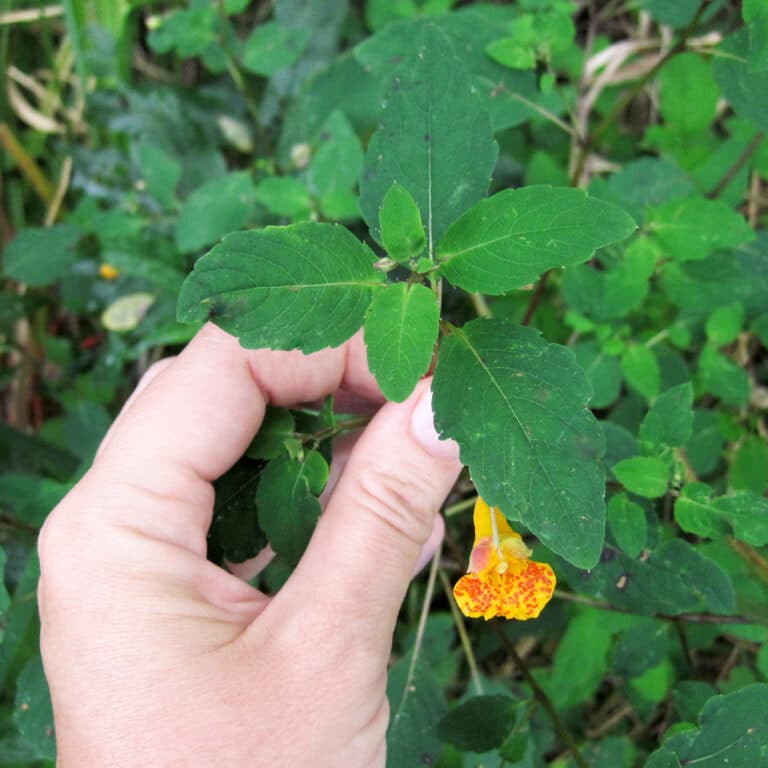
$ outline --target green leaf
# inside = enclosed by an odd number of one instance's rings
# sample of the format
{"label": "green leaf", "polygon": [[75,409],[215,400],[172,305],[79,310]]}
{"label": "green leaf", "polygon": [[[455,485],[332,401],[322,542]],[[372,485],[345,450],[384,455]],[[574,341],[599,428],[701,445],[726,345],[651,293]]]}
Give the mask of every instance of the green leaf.
{"label": "green leaf", "polygon": [[647,545],[648,527],[644,509],[638,504],[629,500],[626,494],[618,493],[611,498],[607,510],[607,521],[609,529],[618,546],[630,557],[637,557]]}
{"label": "green leaf", "polygon": [[2,577],[2,581],[0,581],[0,645],[4,636],[6,624],[5,625],[6,614],[10,606],[10,596],[5,585],[5,569],[7,557],[5,548],[0,548],[0,577]]}
{"label": "green leaf", "polygon": [[550,268],[577,264],[590,259],[596,249],[625,238],[634,231],[636,224],[624,211],[610,203],[589,197],[582,190],[541,186],[506,190],[478,203],[452,225],[441,242],[438,251],[441,273],[454,284],[470,291],[478,291],[495,295],[528,284]]}
{"label": "green leaf", "polygon": [[682,530],[702,537],[715,539],[732,529],[734,537],[754,546],[763,546],[768,543],[768,500],[760,495],[750,491],[738,491],[729,495],[712,498],[710,487],[702,483],[689,483],[681,491],[674,508],[675,520]]}
{"label": "green leaf", "polygon": [[768,79],[762,71],[751,71],[745,55],[750,49],[749,30],[743,29],[726,38],[721,44],[720,49],[721,55],[717,56],[714,63],[714,72],[723,94],[737,115],[748,119],[759,129],[768,131],[768,111],[764,108],[768,101]]}
{"label": "green leaf", "polygon": [[285,441],[293,438],[296,429],[294,416],[289,409],[267,406],[263,420],[258,432],[245,453],[251,458],[266,459],[274,459],[285,451]]}
{"label": "green leaf", "polygon": [[649,757],[644,766],[644,768],[681,768],[681,764],[675,755],[665,749],[661,749],[656,751]]}
{"label": "green leaf", "polygon": [[699,6],[699,0],[677,0],[673,5],[664,0],[639,0],[639,5],[644,9],[656,20],[660,23],[670,25],[676,27],[683,27],[690,22]]}
{"label": "green leaf", "polygon": [[[4,632],[3,641],[0,645],[0,686],[7,689],[6,683],[11,672],[16,671],[29,657],[30,650],[37,646],[37,633],[39,626],[38,616],[39,608],[36,600],[29,597],[35,595],[40,575],[40,568],[37,553],[34,549],[27,558],[13,594],[12,602],[3,616]],[[34,645],[30,647],[30,637],[32,637]]]}
{"label": "green leaf", "polygon": [[175,49],[178,55],[183,58],[188,58],[202,54],[216,39],[217,16],[215,7],[205,5],[184,10],[176,11],[164,18],[159,26],[150,32],[148,42],[151,49],[160,53],[165,53]]}
{"label": "green leaf", "polygon": [[659,664],[647,670],[641,675],[630,681],[630,690],[645,701],[658,705],[666,698],[675,680],[675,670],[669,658],[663,658]]}
{"label": "green leaf", "polygon": [[743,217],[721,201],[694,197],[670,202],[649,211],[647,227],[653,234],[669,258],[682,262],[703,259],[716,250],[732,248],[755,239],[755,233]]}
{"label": "green leaf", "polygon": [[591,194],[619,205],[638,221],[644,221],[646,209],[650,206],[656,206],[676,199],[688,197],[696,193],[696,188],[685,173],[671,161],[664,158],[644,157],[628,163],[606,180],[601,177],[594,179],[590,186]]}
{"label": "green leaf", "polygon": [[256,186],[254,190],[255,199],[273,213],[279,216],[284,216],[296,220],[303,220],[310,217],[312,206],[308,190],[302,181],[292,176],[275,176],[262,179]]}
{"label": "green leaf", "polygon": [[750,324],[750,331],[755,334],[764,348],[768,349],[768,312],[764,312],[754,319]]}
{"label": "green leaf", "polygon": [[3,272],[4,276],[34,287],[52,284],[69,273],[71,267],[78,258],[76,246],[81,234],[79,229],[70,225],[63,224],[45,228],[30,228],[21,230],[7,246],[3,255]]}
{"label": "green leaf", "polygon": [[594,339],[574,344],[573,349],[576,360],[587,376],[593,393],[590,402],[590,407],[594,409],[606,408],[618,398],[621,389],[622,377],[621,366],[617,357],[606,355]]}
{"label": "green leaf", "polygon": [[684,449],[694,471],[700,474],[707,474],[714,470],[722,456],[724,441],[717,414],[709,410],[697,409],[694,413],[692,436],[685,445]]}
{"label": "green leaf", "polygon": [[697,383],[700,389],[711,394],[720,399],[723,403],[736,407],[744,407],[748,403],[750,387],[749,381],[746,371],[730,359],[709,346],[705,346],[699,358],[698,363]]}
{"label": "green leaf", "polygon": [[376,31],[394,21],[414,18],[418,15],[419,9],[416,0],[368,0],[365,4],[365,20],[369,29]]}
{"label": "green leaf", "polygon": [[588,609],[574,618],[568,625],[559,643],[553,660],[551,677],[548,683],[548,691],[557,707],[563,709],[588,700],[595,692],[608,669],[608,654],[612,641],[612,633],[622,628],[632,621],[630,617],[614,616],[592,609]]}
{"label": "green leaf", "polygon": [[655,548],[645,550],[641,558],[632,558],[611,546],[606,546],[599,564],[589,571],[580,571],[562,562],[558,567],[558,576],[572,584],[578,584],[578,590],[629,612],[652,616],[659,614],[674,615],[688,612],[705,611],[728,614],[735,610],[734,588],[729,577],[718,565],[682,539],[672,539]]}
{"label": "green leaf", "polygon": [[285,557],[294,564],[298,562],[307,546],[321,511],[320,503],[317,498],[328,480],[328,464],[318,451],[308,451],[303,459],[283,456],[271,461],[263,471],[256,494],[259,525],[266,535],[270,545],[275,552]]}
{"label": "green leaf", "polygon": [[[13,473],[6,471],[0,478],[0,506],[7,515],[18,522],[37,528],[41,526],[50,512],[71,488],[71,483],[64,483],[31,474]],[[0,614],[8,608],[5,598],[4,587],[0,586]],[[0,560],[4,560],[0,555]]]}
{"label": "green leaf", "polygon": [[[517,9],[483,3],[470,5],[435,18],[431,22],[447,34],[456,50],[461,52],[461,57],[470,74],[471,83],[479,94],[481,107],[489,112],[495,132],[524,122],[535,114],[525,102],[536,101],[539,95],[534,72],[508,69],[493,61],[485,51],[487,45],[498,38],[500,33],[517,16]],[[388,77],[399,64],[406,71],[410,66],[410,56],[413,50],[414,24],[410,22],[399,22],[390,25],[355,48],[355,57],[378,78]]]}
{"label": "green leaf", "polygon": [[426,239],[419,209],[408,190],[396,182],[392,183],[383,200],[379,215],[382,244],[391,258],[400,263],[406,263],[411,259],[419,256],[425,247]]}
{"label": "green leaf", "polygon": [[[346,116],[340,110],[334,110],[320,128],[317,145],[308,169],[308,183],[310,191],[323,200],[343,192],[350,192],[356,186],[363,163],[364,156],[360,141]],[[355,203],[354,213],[359,216]]]}
{"label": "green leaf", "polygon": [[438,724],[437,733],[441,740],[452,745],[461,750],[481,753],[501,746],[515,723],[515,714],[518,704],[512,697],[501,695],[479,695],[471,698],[447,713]]}
{"label": "green leaf", "polygon": [[406,59],[391,79],[379,129],[369,141],[364,170],[360,182],[362,212],[374,238],[380,241],[379,207],[393,182],[401,183],[413,195],[426,226],[428,246],[430,254],[451,222],[486,194],[498,151],[492,132],[490,118],[482,107],[479,95],[472,87],[464,64],[455,54],[448,37],[435,24],[424,22],[403,27],[409,35]]}
{"label": "green leaf", "polygon": [[263,463],[242,459],[214,482],[215,496],[214,513],[208,535],[208,555],[211,560],[220,564],[226,559],[230,562],[242,562],[257,555],[267,544],[266,536],[258,524],[256,494]]}
{"label": "green leaf", "polygon": [[706,129],[714,118],[718,99],[720,94],[718,86],[713,77],[711,60],[707,60],[694,53],[684,53],[668,61],[659,74],[660,96],[660,108],[666,124],[670,126],[676,131],[689,135]]}
{"label": "green leaf", "polygon": [[174,157],[166,153],[162,148],[146,142],[142,142],[136,146],[135,152],[136,162],[147,190],[165,210],[173,209],[176,204],[175,191],[181,175],[182,167],[180,162]]}
{"label": "green leaf", "polygon": [[486,46],[486,52],[493,60],[506,67],[514,69],[531,69],[535,67],[537,58],[535,46],[528,43],[521,43],[517,37],[511,36],[496,40]]}
{"label": "green leaf", "polygon": [[768,8],[762,0],[742,0],[742,13],[744,20],[749,26],[749,45],[748,68],[751,73],[764,72],[768,67]]}
{"label": "green leaf", "polygon": [[716,308],[706,321],[706,334],[710,342],[717,346],[723,346],[729,344],[737,338],[743,326],[744,320],[744,308],[740,302]]}
{"label": "green leaf", "polygon": [[[694,765],[698,768],[721,768],[726,765],[732,768],[748,768],[761,765],[766,757],[766,732],[768,728],[768,685],[756,683],[726,695],[714,696],[706,703],[699,716],[699,728],[694,732],[687,731],[670,737],[664,742],[664,752],[675,755],[680,765]],[[665,765],[657,762],[653,765]]]}
{"label": "green leaf", "polygon": [[389,400],[400,402],[406,399],[429,367],[438,333],[439,317],[439,308],[436,297],[427,287],[418,284],[410,285],[402,282],[387,287],[376,294],[369,308],[364,327],[364,338],[367,349],[369,369],[374,375],[383,393]]}
{"label": "green leaf", "polygon": [[468,465],[477,490],[490,505],[499,507],[510,520],[519,520],[553,550],[575,564],[590,568],[598,559],[604,537],[604,482],[600,459],[605,447],[601,427],[587,408],[591,388],[569,349],[545,341],[537,331],[505,321],[480,319],[454,330],[442,343],[432,385],[436,425],[443,437],[456,439],[460,447],[462,461]]}
{"label": "green leaf", "polygon": [[382,285],[383,275],[373,267],[376,258],[372,251],[340,225],[308,223],[231,234],[198,261],[182,287],[179,298],[178,313],[180,322],[193,322],[211,319],[249,348],[300,349],[308,353],[330,346],[338,346],[360,329],[375,290]]}
{"label": "green leaf", "polygon": [[54,731],[53,712],[40,654],[35,654],[24,667],[18,677],[13,719],[25,743],[33,749],[37,759],[56,760],[56,747]]}
{"label": "green leaf", "polygon": [[300,27],[286,26],[277,21],[269,21],[256,27],[245,41],[242,50],[241,60],[243,68],[258,75],[268,76],[295,63],[300,57],[312,35],[312,30]]}
{"label": "green leaf", "polygon": [[661,371],[655,354],[649,347],[642,345],[636,345],[628,348],[621,360],[621,366],[627,383],[647,399],[652,399],[658,395],[661,387]]}
{"label": "green leaf", "polygon": [[650,277],[654,274],[659,253],[657,246],[648,237],[639,237],[632,240],[626,248],[620,261],[604,269],[597,269],[591,264],[578,265],[563,272],[562,288],[564,297],[570,308],[599,321],[603,321],[624,317],[640,307],[648,294]]}
{"label": "green leaf", "polygon": [[624,631],[614,647],[612,657],[612,666],[618,673],[627,678],[634,678],[659,665],[665,657],[668,650],[669,624],[665,622],[651,619],[641,619]]}
{"label": "green leaf", "polygon": [[184,202],[175,223],[175,242],[180,251],[185,252],[195,251],[212,243],[234,230],[240,229],[248,220],[255,202],[254,186],[248,173],[243,171],[228,174],[205,183],[196,189]]}
{"label": "green leaf", "polygon": [[761,495],[768,487],[768,445],[764,439],[754,435],[748,435],[737,448],[729,469],[728,478],[729,487],[742,490],[748,490]]}
{"label": "green leaf", "polygon": [[250,0],[223,0],[223,6],[226,13],[230,15],[235,15],[243,12],[247,8],[250,3]]}
{"label": "green leaf", "polygon": [[676,447],[684,444],[691,437],[693,425],[693,388],[689,381],[670,389],[659,396],[655,401],[641,423],[639,435],[641,441],[648,443],[653,450],[668,446]]}
{"label": "green leaf", "polygon": [[638,495],[648,498],[659,498],[667,493],[670,471],[668,463],[659,458],[648,456],[646,457],[632,457],[618,462],[612,469],[613,473],[626,489]]}
{"label": "green leaf", "polygon": [[442,690],[429,665],[419,657],[414,658],[412,650],[389,669],[387,692],[390,708],[390,721],[387,733],[387,768],[403,768],[407,766],[435,764],[442,748],[436,732],[437,724],[446,710]]}
{"label": "green leaf", "polygon": [[569,181],[568,174],[561,161],[548,152],[535,150],[528,161],[525,169],[524,186],[542,185],[559,186],[567,186]]}
{"label": "green leaf", "polygon": [[699,262],[688,262],[684,263],[668,262],[662,266],[662,287],[670,302],[694,315],[705,315],[715,307],[745,300],[750,296],[754,282],[733,253],[718,252]]}

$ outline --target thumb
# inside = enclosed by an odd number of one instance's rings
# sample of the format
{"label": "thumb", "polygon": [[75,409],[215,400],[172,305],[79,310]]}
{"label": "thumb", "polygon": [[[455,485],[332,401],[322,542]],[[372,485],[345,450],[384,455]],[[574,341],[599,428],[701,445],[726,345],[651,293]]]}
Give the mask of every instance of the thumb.
{"label": "thumb", "polygon": [[306,552],[292,577],[272,602],[272,610],[321,612],[324,617],[335,616],[341,625],[370,639],[377,637],[389,644],[398,612],[422,549],[432,530],[434,518],[461,471],[458,447],[454,442],[440,440],[433,426],[430,379],[420,384],[408,400],[402,404],[389,403],[383,406],[357,441]]}

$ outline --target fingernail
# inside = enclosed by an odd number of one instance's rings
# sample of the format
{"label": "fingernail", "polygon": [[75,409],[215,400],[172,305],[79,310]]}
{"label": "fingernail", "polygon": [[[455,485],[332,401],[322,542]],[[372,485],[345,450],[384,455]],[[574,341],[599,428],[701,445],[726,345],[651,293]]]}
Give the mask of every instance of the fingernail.
{"label": "fingernail", "polygon": [[411,420],[411,431],[414,438],[425,451],[434,457],[445,460],[457,460],[459,456],[459,448],[456,442],[452,440],[441,440],[435,428],[432,406],[432,394],[431,389],[427,388],[413,412]]}

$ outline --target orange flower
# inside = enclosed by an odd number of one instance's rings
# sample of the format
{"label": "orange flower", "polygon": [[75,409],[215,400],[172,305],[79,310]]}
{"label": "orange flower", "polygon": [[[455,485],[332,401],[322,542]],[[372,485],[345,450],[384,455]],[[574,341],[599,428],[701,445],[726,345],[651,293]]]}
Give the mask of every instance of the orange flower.
{"label": "orange flower", "polygon": [[99,274],[102,279],[110,281],[116,279],[120,275],[120,271],[115,267],[108,263],[102,263],[99,268]]}
{"label": "orange flower", "polygon": [[492,509],[479,496],[474,511],[475,540],[470,557],[468,573],[459,580],[454,588],[453,593],[459,607],[466,616],[474,618],[482,617],[486,620],[499,616],[509,619],[527,620],[538,616],[553,594],[556,582],[555,574],[549,564],[534,562],[529,559],[531,552],[497,508]]}

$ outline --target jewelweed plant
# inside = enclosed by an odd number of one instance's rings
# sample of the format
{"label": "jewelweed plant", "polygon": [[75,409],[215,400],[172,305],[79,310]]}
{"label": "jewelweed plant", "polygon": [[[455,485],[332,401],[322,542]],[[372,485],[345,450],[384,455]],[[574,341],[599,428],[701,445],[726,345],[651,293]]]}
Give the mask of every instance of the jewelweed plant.
{"label": "jewelweed plant", "polygon": [[[763,765],[768,753],[768,435],[768,196],[768,3],[763,0],[518,0],[506,4],[441,0],[191,0],[183,2],[68,0],[62,6],[7,2],[0,13],[2,187],[0,328],[4,420],[0,433],[4,637],[0,646],[0,766],[53,765],[56,739],[37,643],[35,536],[46,515],[86,469],[113,416],[149,363],[178,349],[208,320],[236,336],[244,347],[312,352],[341,344],[362,329],[370,369],[387,399],[402,402],[431,373],[436,427],[459,445],[466,471],[446,503],[446,539],[424,578],[414,581],[398,622],[390,674],[388,765],[493,768]],[[269,409],[264,426],[239,462],[218,481],[208,558],[220,564],[246,561],[269,544],[278,556],[258,578],[259,588],[276,591],[303,553],[319,515],[336,436],[366,424],[366,416],[338,412],[330,398],[319,410]],[[490,583],[499,602],[481,605],[475,598]]]}

